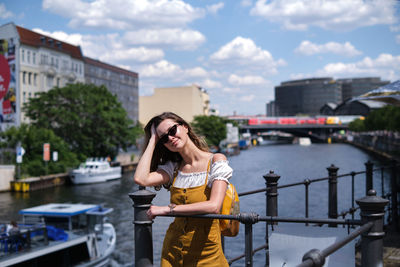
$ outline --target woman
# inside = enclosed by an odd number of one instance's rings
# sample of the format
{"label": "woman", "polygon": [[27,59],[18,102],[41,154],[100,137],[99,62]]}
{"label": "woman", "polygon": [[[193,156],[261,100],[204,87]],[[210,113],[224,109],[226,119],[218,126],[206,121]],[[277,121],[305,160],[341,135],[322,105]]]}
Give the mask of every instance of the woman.
{"label": "woman", "polygon": [[[134,177],[136,183],[143,186],[157,186],[162,185],[169,187],[171,195],[169,206],[151,206],[147,213],[151,220],[159,215],[177,214],[184,215],[219,213],[221,209],[227,186],[232,175],[232,170],[223,154],[213,154],[209,152],[206,143],[195,134],[189,124],[176,114],[170,112],[166,112],[152,118],[145,127],[146,139],[146,146],[137,167]],[[169,227],[165,236],[162,252],[161,266],[229,266],[222,250],[220,235],[219,221],[215,219],[209,219],[177,217]]]}

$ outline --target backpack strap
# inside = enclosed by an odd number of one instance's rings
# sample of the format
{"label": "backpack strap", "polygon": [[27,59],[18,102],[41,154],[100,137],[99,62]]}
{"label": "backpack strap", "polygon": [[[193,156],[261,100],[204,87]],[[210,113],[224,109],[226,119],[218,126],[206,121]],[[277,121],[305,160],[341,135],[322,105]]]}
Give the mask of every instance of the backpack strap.
{"label": "backpack strap", "polygon": [[209,158],[207,169],[206,174],[205,184],[203,185],[207,186],[208,181],[208,177],[210,170],[211,162],[212,164],[214,154],[213,153],[211,158],[210,156],[210,160]]}

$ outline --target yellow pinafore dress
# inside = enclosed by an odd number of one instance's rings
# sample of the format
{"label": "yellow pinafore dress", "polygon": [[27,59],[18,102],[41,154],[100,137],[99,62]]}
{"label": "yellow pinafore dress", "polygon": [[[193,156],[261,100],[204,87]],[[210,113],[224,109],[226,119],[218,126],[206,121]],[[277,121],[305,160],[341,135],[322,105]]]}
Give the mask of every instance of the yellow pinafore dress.
{"label": "yellow pinafore dress", "polygon": [[[176,217],[169,227],[165,236],[162,250],[161,267],[171,266],[176,267],[180,266],[189,267],[195,266],[220,267],[229,266],[222,250],[221,241],[221,235],[219,225],[219,220],[215,219],[187,218]],[[171,195],[170,199],[171,203],[178,205],[187,204],[210,200],[211,188],[207,187],[209,169],[211,160],[208,164],[206,177],[204,185],[190,188],[178,188],[174,186],[176,174],[170,190]]]}

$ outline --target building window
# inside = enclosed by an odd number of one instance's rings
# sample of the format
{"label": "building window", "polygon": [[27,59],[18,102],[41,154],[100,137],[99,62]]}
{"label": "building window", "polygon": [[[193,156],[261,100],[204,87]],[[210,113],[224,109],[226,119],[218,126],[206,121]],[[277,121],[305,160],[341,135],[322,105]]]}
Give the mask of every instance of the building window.
{"label": "building window", "polygon": [[23,79],[23,84],[26,84],[26,72],[23,72],[23,76],[22,81]]}
{"label": "building window", "polygon": [[32,55],[32,60],[33,64],[36,64],[36,54],[34,51]]}
{"label": "building window", "polygon": [[51,66],[54,66],[54,59],[55,58],[51,57]]}
{"label": "building window", "polygon": [[23,92],[23,102],[26,102],[26,92]]}
{"label": "building window", "polygon": [[31,92],[28,93],[28,97],[30,100],[31,96]]}
{"label": "building window", "polygon": [[27,51],[27,62],[30,63],[30,51]]}
{"label": "building window", "polygon": [[53,78],[54,80],[53,76],[47,76],[47,85],[48,87],[52,87],[53,85]]}
{"label": "building window", "polygon": [[58,58],[55,59],[55,65],[57,69],[58,67]]}
{"label": "building window", "polygon": [[32,83],[31,84],[32,80],[32,74],[33,73],[29,72],[28,77],[28,84],[31,85]]}
{"label": "building window", "polygon": [[36,87],[37,83],[37,75],[38,74],[34,73],[34,84]]}
{"label": "building window", "polygon": [[26,50],[22,49],[21,58],[23,63],[25,60],[25,51]]}
{"label": "building window", "polygon": [[57,87],[61,86],[60,85],[60,78],[57,78]]}

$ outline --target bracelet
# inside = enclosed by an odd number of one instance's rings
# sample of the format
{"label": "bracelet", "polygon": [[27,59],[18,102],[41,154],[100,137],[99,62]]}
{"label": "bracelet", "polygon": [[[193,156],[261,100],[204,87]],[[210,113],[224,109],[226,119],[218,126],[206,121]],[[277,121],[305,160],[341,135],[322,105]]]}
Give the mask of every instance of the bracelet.
{"label": "bracelet", "polygon": [[176,204],[172,203],[167,206],[171,209],[170,210],[169,214],[172,214],[170,215],[174,214],[174,209],[176,206]]}

